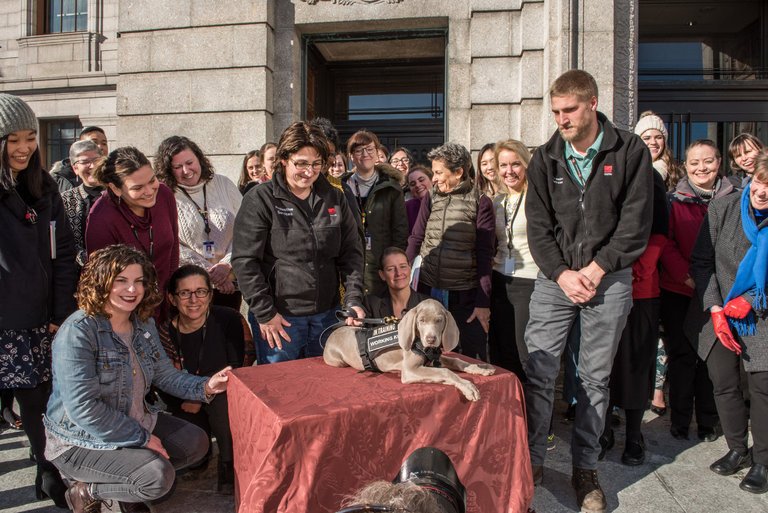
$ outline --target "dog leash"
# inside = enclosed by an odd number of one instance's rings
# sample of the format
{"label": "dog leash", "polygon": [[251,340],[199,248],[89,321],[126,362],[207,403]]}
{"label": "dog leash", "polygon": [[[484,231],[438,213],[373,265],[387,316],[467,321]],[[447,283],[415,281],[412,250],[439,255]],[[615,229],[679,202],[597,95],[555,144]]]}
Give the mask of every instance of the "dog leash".
{"label": "dog leash", "polygon": [[359,326],[349,326],[356,328],[362,328],[366,326],[377,326],[391,324],[396,324],[400,319],[394,316],[389,316],[381,318],[359,318],[355,310],[351,308],[347,310],[339,310],[334,313],[338,321],[322,331],[319,339],[321,348],[324,348],[323,338],[327,331],[332,331],[340,327],[347,326],[346,319],[350,318],[358,320],[362,324]]}

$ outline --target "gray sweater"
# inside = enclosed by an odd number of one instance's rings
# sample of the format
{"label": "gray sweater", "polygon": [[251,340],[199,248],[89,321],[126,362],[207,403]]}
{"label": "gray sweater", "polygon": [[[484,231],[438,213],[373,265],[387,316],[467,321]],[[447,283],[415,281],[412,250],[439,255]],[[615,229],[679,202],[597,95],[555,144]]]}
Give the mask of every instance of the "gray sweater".
{"label": "gray sweater", "polygon": [[[742,226],[740,208],[741,194],[735,193],[712,201],[696,242],[691,258],[690,273],[696,284],[696,298],[691,303],[692,307],[686,319],[686,333],[695,346],[698,341],[698,354],[702,359],[706,359],[716,341],[708,308],[716,305],[724,306],[724,300],[733,285],[738,267],[743,257],[751,246],[744,233]],[[743,350],[742,359],[746,372],[755,372],[768,371],[768,311],[757,312],[757,332],[755,336],[739,337],[733,329],[734,337],[741,342]],[[764,220],[759,227],[767,225],[768,220]]]}

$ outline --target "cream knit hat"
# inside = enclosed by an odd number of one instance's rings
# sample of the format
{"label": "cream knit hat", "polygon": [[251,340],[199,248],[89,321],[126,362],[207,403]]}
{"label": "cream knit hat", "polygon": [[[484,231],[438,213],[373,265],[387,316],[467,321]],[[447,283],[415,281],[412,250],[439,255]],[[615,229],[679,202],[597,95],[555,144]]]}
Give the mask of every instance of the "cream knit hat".
{"label": "cream knit hat", "polygon": [[666,141],[668,138],[668,132],[662,119],[658,115],[650,114],[639,119],[635,127],[634,132],[636,135],[641,136],[646,131],[650,129],[655,129],[660,131]]}

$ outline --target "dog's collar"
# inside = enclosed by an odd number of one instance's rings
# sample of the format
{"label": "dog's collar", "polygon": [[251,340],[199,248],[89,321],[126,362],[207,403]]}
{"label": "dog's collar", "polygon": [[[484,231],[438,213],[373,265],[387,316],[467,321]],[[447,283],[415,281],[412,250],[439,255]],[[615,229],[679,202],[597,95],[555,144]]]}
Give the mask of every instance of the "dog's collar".
{"label": "dog's collar", "polygon": [[424,357],[426,361],[424,365],[430,367],[441,367],[440,359],[442,352],[442,346],[434,347],[425,347],[417,337],[413,344],[411,350],[420,356]]}

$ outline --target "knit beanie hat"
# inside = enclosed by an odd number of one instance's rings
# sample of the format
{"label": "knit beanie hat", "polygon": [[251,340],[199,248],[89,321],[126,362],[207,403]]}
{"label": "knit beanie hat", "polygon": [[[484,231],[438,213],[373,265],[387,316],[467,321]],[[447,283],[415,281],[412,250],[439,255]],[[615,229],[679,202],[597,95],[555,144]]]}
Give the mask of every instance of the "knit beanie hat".
{"label": "knit beanie hat", "polygon": [[636,135],[641,136],[646,131],[650,129],[655,129],[661,132],[666,142],[668,138],[668,133],[663,120],[659,116],[651,114],[643,117],[639,119],[635,127],[634,132]]}
{"label": "knit beanie hat", "polygon": [[18,97],[10,94],[0,93],[0,139],[4,138],[11,133],[22,130],[31,130],[38,131],[38,124],[36,116],[28,104]]}

